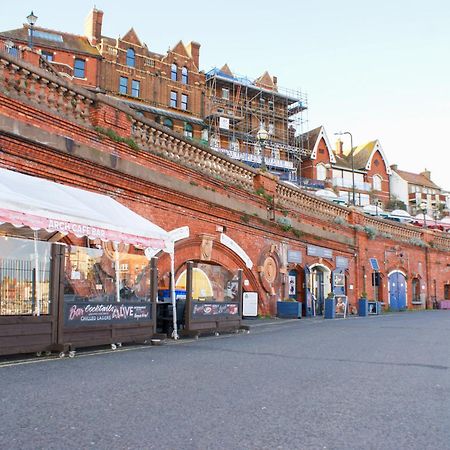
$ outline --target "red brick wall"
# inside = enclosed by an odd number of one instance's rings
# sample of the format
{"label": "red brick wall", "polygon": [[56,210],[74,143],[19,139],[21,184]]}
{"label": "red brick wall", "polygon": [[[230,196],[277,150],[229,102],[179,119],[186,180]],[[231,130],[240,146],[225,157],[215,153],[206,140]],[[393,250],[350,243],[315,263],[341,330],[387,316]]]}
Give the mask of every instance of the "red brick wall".
{"label": "red brick wall", "polygon": [[[383,277],[381,296],[386,303],[388,298],[387,277],[392,270],[403,270],[408,278],[408,304],[411,305],[411,283],[414,276],[420,273],[429,299],[433,295],[432,288],[436,279],[436,294],[439,299],[443,297],[444,284],[450,279],[450,255],[431,248],[427,249],[380,237],[370,240],[364,231],[358,231],[347,226],[319,219],[308,210],[287,210],[289,219],[315,226],[316,234],[294,236],[292,232],[283,230],[275,223],[255,217],[245,217],[245,211],[236,211],[213,201],[206,202],[182,190],[169,190],[122,173],[109,167],[91,163],[33,141],[25,140],[18,136],[0,135],[0,165],[20,171],[107,194],[117,198],[138,213],[168,230],[188,224],[192,237],[177,244],[177,265],[180,269],[185,260],[198,257],[200,249],[200,234],[207,233],[215,236],[211,261],[226,265],[228,269],[244,268],[244,278],[250,282],[247,289],[256,290],[261,298],[261,313],[274,313],[276,300],[285,296],[284,276],[280,273],[278,281],[279,288],[273,297],[265,293],[259,279],[258,265],[263,250],[274,245],[279,253],[282,243],[303,253],[303,262],[297,269],[302,271],[306,265],[323,262],[334,270],[334,261],[325,262],[318,258],[307,256],[306,247],[311,244],[332,249],[335,255],[345,256],[350,262],[347,284],[354,287],[348,291],[351,304],[356,304],[357,299],[364,290],[373,296],[369,258],[377,257]],[[241,201],[245,200],[248,206],[261,206],[262,211],[266,210],[265,200],[257,195],[242,191],[219,180],[207,177],[193,170],[157,156],[150,151],[133,150],[127,144],[114,142],[90,129],[39,110],[24,102],[1,96],[0,114],[54,134],[70,137],[76,142],[131,162],[137,162],[141,165],[197,187]],[[129,122],[127,115],[99,101],[92,114],[92,119],[110,126],[117,133],[126,136]],[[218,227],[226,226],[226,233],[244,249],[255,265],[252,270],[246,269],[239,258],[218,242],[219,236]],[[332,238],[334,232],[336,236],[357,236],[356,245],[345,245]],[[162,256],[160,263],[161,277],[169,269],[168,256]],[[362,221],[362,216],[355,212],[350,217],[351,224]],[[432,241],[434,233],[425,233],[424,240]],[[328,233],[329,239],[320,238],[319,231]],[[300,287],[299,300],[304,299],[304,289]],[[278,209],[277,218],[282,217]]]}

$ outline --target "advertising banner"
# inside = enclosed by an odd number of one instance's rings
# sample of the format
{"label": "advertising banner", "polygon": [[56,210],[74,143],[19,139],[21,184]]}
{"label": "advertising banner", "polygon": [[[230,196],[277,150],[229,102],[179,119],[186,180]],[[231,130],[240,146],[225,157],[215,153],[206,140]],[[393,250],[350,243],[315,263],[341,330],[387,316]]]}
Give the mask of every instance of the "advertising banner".
{"label": "advertising banner", "polygon": [[152,312],[151,303],[130,302],[124,303],[105,303],[83,302],[68,302],[64,304],[64,322],[66,326],[83,326],[111,324],[117,324],[141,322],[147,322],[152,320]]}

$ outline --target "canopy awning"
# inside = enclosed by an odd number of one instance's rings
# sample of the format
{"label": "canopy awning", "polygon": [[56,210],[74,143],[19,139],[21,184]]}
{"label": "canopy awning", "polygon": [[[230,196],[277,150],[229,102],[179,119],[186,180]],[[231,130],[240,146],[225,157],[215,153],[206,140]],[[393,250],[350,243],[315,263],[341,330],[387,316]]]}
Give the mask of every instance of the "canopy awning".
{"label": "canopy awning", "polygon": [[16,227],[27,226],[34,230],[44,229],[49,232],[56,231],[65,234],[71,233],[78,237],[86,236],[91,239],[136,245],[146,248],[164,249],[170,246],[172,240],[167,232],[158,226],[147,220],[108,196],[68,186],[47,180],[0,168],[0,223],[10,223]]}

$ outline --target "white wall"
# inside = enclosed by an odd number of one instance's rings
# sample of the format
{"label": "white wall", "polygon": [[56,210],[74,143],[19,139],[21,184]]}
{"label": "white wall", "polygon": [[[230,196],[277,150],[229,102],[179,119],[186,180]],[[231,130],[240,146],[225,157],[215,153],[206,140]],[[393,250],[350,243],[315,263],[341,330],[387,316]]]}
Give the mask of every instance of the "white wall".
{"label": "white wall", "polygon": [[395,198],[404,202],[408,207],[408,183],[404,180],[393,170],[390,176],[390,184],[391,198],[393,199]]}

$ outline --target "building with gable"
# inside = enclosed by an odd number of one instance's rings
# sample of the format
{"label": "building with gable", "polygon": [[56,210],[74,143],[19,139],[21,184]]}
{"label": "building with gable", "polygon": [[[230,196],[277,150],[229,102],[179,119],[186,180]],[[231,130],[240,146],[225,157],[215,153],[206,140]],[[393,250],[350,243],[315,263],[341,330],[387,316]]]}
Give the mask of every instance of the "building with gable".
{"label": "building with gable", "polygon": [[440,219],[448,210],[448,197],[442,189],[431,180],[431,172],[425,169],[423,172],[417,174],[399,169],[397,165],[392,165],[391,179],[392,193],[393,198],[400,200],[406,205],[411,215],[417,215],[425,210],[428,215],[433,218]]}
{"label": "building with gable", "polygon": [[359,206],[363,206],[374,204],[385,205],[390,199],[390,184],[389,177],[391,170],[384,152],[379,141],[375,140],[356,147],[351,151],[344,152],[342,142],[338,139],[336,154],[336,162],[333,168],[333,174],[332,183],[347,200],[349,204],[353,204],[353,173],[354,177],[355,204]]}

